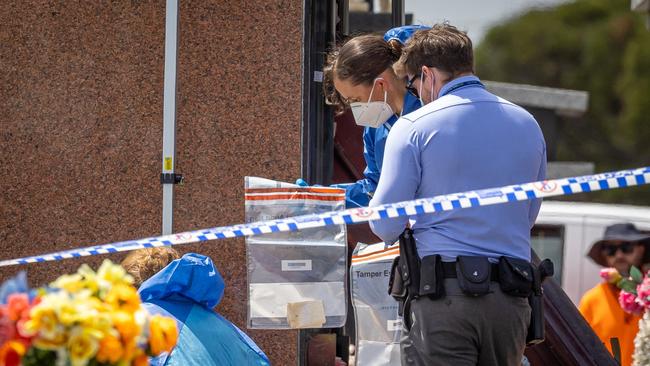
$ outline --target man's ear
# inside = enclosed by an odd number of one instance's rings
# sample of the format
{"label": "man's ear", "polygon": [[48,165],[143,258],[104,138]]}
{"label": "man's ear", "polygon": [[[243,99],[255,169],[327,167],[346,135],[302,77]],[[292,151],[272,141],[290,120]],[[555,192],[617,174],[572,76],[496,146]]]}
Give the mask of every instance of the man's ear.
{"label": "man's ear", "polygon": [[432,75],[430,74],[431,70],[427,67],[426,66],[422,66],[420,70],[421,75],[421,79],[426,79],[424,78],[429,77]]}

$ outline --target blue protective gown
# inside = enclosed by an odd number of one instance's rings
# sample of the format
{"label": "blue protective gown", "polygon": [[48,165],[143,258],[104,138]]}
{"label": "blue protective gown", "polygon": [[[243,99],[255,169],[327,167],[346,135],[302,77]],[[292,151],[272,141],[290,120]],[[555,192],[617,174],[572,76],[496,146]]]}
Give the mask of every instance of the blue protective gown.
{"label": "blue protective gown", "polygon": [[268,358],[251,339],[233,324],[212,310],[220,301],[223,295],[224,281],[209,257],[189,252],[180,259],[174,261],[142,284],[139,291],[144,306],[150,313],[170,316],[176,320],[179,331],[178,343],[170,354],[166,354],[150,359],[150,365],[160,366],[187,365],[215,366],[220,365],[270,365]]}
{"label": "blue protective gown", "polygon": [[[364,153],[364,157],[366,164],[364,171],[364,178],[354,183],[336,184],[332,186],[346,189],[346,208],[367,207],[377,186],[380,177],[386,140],[392,126],[397,120],[399,116],[393,115],[388,121],[378,128],[365,127],[363,133]],[[407,114],[416,110],[420,107],[419,99],[407,92],[405,96],[402,112],[403,115]]]}

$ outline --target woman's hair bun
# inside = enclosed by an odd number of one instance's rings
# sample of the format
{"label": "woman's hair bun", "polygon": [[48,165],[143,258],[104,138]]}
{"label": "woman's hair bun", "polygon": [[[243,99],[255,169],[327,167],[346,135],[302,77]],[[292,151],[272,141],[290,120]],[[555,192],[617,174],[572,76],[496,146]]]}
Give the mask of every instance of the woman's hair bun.
{"label": "woman's hair bun", "polygon": [[390,49],[395,61],[397,61],[400,57],[402,53],[403,46],[402,44],[399,40],[395,39],[391,39],[387,42],[390,47]]}

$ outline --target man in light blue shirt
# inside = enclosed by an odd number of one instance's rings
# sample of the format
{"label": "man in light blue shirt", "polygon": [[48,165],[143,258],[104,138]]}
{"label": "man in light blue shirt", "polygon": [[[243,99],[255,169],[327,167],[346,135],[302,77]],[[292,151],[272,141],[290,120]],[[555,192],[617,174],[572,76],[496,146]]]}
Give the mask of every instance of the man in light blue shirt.
{"label": "man in light blue shirt", "polygon": [[[421,198],[541,180],[545,179],[546,157],[545,144],[539,127],[532,116],[522,108],[489,93],[476,76],[469,75],[454,79],[441,87],[436,100],[417,111],[404,116],[395,123],[387,141],[382,176],[370,206]],[[419,255],[441,254],[444,260],[453,261],[459,255],[481,255],[489,257],[495,261],[503,255],[530,260],[530,231],[542,202],[538,199],[507,204],[435,213],[411,218]],[[372,231],[387,242],[394,242],[407,225],[407,218],[371,222]]]}
{"label": "man in light blue shirt", "polygon": [[[546,149],[542,133],[535,119],[524,109],[488,92],[473,72],[472,44],[467,35],[446,23],[415,34],[396,65],[398,74],[406,75],[413,87],[417,88],[424,107],[399,119],[393,127],[387,141],[381,177],[370,206],[460,192],[541,180],[545,178],[546,164]],[[404,316],[413,327],[404,331],[402,364],[513,365],[521,362],[530,314],[526,299],[506,295],[499,290],[499,284],[490,282],[490,294],[475,298],[464,296],[458,290],[457,279],[445,277],[446,298],[437,300],[421,297],[410,302]],[[418,216],[370,222],[373,232],[390,244],[411,224],[419,257],[440,255],[443,261],[454,262],[458,256],[483,256],[495,264],[502,256],[530,260],[530,230],[537,216],[541,201],[535,200],[490,206],[464,209]],[[467,313],[470,308],[481,311]]]}

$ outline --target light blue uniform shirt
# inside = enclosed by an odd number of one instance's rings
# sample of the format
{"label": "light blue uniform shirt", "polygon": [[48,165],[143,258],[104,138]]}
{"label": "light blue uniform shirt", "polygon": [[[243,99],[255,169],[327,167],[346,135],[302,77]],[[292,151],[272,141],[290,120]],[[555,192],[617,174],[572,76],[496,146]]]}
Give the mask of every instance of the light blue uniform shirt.
{"label": "light blue uniform shirt", "polygon": [[[475,76],[464,76],[451,81],[441,89],[439,98],[416,111],[402,117],[395,123],[387,140],[381,176],[370,206],[441,195],[535,181],[544,179],[546,172],[546,148],[541,129],[531,114],[522,108],[488,92]],[[530,230],[539,211],[541,200],[526,201],[456,210],[409,217],[420,257],[439,254],[447,261],[453,261],[458,255],[487,256],[493,261],[503,255],[530,260]],[[393,242],[406,228],[408,217],[370,222],[373,232],[386,242]]]}

